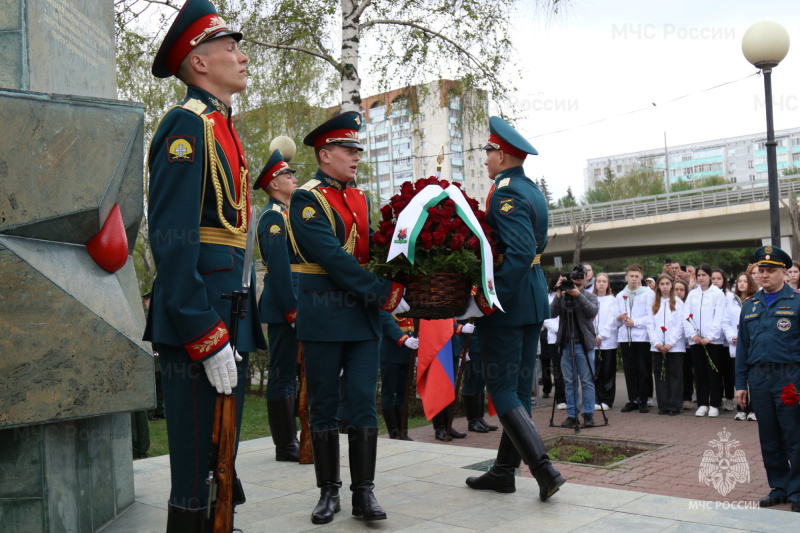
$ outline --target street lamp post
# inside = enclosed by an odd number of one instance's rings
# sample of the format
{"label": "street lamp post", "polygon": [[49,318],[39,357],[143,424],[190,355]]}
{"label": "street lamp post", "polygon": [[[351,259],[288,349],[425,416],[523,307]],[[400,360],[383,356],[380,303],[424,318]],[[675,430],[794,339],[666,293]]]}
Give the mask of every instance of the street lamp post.
{"label": "street lamp post", "polygon": [[776,145],[774,133],[771,77],[772,69],[784,59],[788,52],[790,43],[789,34],[780,24],[772,21],[762,21],[754,24],[745,32],[742,41],[742,51],[748,61],[762,71],[764,77],[766,114],[767,120],[767,140],[765,144],[767,152],[768,180],[771,242],[773,246],[780,246],[779,194],[777,168]]}

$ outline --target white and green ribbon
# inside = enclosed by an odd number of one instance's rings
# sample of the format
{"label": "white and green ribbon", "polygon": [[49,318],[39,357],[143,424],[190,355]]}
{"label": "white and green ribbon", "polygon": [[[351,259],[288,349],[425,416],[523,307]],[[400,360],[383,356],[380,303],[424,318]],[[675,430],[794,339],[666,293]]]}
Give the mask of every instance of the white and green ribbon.
{"label": "white and green ribbon", "polygon": [[416,240],[429,215],[428,209],[448,197],[455,202],[456,213],[479,240],[482,252],[481,271],[483,293],[489,302],[502,311],[503,310],[495,291],[493,267],[491,247],[479,223],[460,188],[451,184],[446,190],[438,185],[428,185],[417,194],[413,198],[398,216],[397,221],[390,245],[387,262],[403,253],[414,265]]}

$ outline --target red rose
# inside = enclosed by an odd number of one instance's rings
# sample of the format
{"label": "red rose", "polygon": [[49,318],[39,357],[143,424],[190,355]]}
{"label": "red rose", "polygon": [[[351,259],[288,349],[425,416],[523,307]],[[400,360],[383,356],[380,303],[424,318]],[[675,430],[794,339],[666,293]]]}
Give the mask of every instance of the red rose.
{"label": "red rose", "polygon": [[402,200],[398,200],[397,202],[393,202],[393,209],[395,216],[398,216],[407,205],[407,202]]}
{"label": "red rose", "polygon": [[784,405],[791,407],[798,403],[800,400],[800,396],[795,388],[793,384],[789,384],[784,386],[782,390],[781,399]]}
{"label": "red rose", "polygon": [[475,211],[479,210],[480,205],[477,201],[470,197],[466,197],[468,203],[473,211]]}
{"label": "red rose", "polygon": [[424,232],[426,233],[419,233],[418,240],[424,250],[430,250],[433,245],[433,237],[431,233]]}
{"label": "red rose", "polygon": [[459,234],[455,234],[452,238],[448,246],[454,251],[460,251],[464,247],[465,241],[464,235]]}
{"label": "red rose", "polygon": [[433,245],[437,246],[441,246],[446,238],[448,234],[447,233],[440,230],[437,230],[437,231],[433,233],[432,242],[433,240]]}
{"label": "red rose", "polygon": [[405,181],[401,186],[400,192],[403,196],[408,195],[414,195],[414,188],[413,184],[409,181]]}
{"label": "red rose", "polygon": [[474,213],[476,217],[480,224],[485,222],[485,212],[479,210]]}
{"label": "red rose", "polygon": [[391,205],[389,204],[388,204],[383,206],[380,210],[382,217],[384,221],[389,221],[392,219],[393,215],[393,210]]}
{"label": "red rose", "polygon": [[468,250],[476,251],[480,249],[480,241],[477,237],[473,236],[466,241],[466,246]]}
{"label": "red rose", "polygon": [[450,205],[444,204],[440,207],[440,212],[443,218],[450,219],[455,213],[455,204],[450,200]]}
{"label": "red rose", "polygon": [[446,180],[439,180],[439,185],[444,189],[446,189],[450,184],[450,182]]}
{"label": "red rose", "polygon": [[381,233],[374,233],[372,240],[373,243],[378,246],[385,246],[388,242],[388,240],[386,236]]}
{"label": "red rose", "polygon": [[427,179],[423,178],[421,178],[415,182],[414,187],[415,191],[418,192],[425,188],[428,184]]}

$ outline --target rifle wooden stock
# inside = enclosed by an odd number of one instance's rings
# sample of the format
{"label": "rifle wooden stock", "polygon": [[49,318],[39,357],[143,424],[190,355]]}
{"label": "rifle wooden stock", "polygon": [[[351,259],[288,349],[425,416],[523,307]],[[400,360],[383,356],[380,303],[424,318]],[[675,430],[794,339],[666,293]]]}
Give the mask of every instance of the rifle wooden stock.
{"label": "rifle wooden stock", "polygon": [[299,464],[314,464],[313,452],[311,444],[310,425],[308,407],[308,398],[307,383],[303,358],[302,346],[302,342],[298,341],[297,367],[300,380],[298,395],[298,413],[301,423],[301,427],[299,447]]}
{"label": "rifle wooden stock", "polygon": [[213,533],[230,533],[233,528],[233,487],[235,480],[234,466],[236,435],[236,396],[219,394],[216,399],[212,433],[212,465],[213,479],[212,483],[216,483],[216,499],[212,503],[214,510],[213,516],[214,520],[213,527]]}

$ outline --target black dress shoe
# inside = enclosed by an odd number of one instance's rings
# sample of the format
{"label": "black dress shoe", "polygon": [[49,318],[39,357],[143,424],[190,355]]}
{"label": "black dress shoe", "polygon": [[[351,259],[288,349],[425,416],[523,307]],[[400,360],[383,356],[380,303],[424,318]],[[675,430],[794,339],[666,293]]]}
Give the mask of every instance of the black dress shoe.
{"label": "black dress shoe", "polygon": [[459,432],[454,428],[450,428],[450,434],[451,438],[458,439],[462,439],[467,437],[467,434]]}
{"label": "black dress shoe", "polygon": [[445,441],[446,439],[446,429],[444,428],[436,428],[435,431],[435,439],[441,441]]}
{"label": "black dress shoe", "polygon": [[638,409],[640,413],[649,413],[649,410],[646,404],[641,404]]}
{"label": "black dress shoe", "polygon": [[561,427],[569,428],[573,428],[578,425],[576,418],[572,417],[568,417],[563,423],[562,421]]}
{"label": "black dress shoe", "polygon": [[800,512],[800,501],[796,501],[798,502],[792,502],[792,504],[791,508],[792,512]]}
{"label": "black dress shoe", "polygon": [[637,409],[638,408],[638,404],[634,402],[628,402],[621,410],[621,412],[625,413],[633,411]]}
{"label": "black dress shoe", "polygon": [[488,433],[489,429],[480,422],[480,419],[473,419],[468,422],[468,431],[476,432],[481,433]]}
{"label": "black dress shoe", "polygon": [[485,419],[481,417],[481,418],[478,419],[481,424],[487,429],[490,431],[494,431],[498,430],[498,426],[488,424],[485,420]]}
{"label": "black dress shoe", "polygon": [[[771,507],[785,503],[786,503],[787,499],[785,496],[779,497],[767,496],[759,500],[759,507]],[[793,506],[798,502],[794,502]]]}

